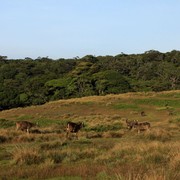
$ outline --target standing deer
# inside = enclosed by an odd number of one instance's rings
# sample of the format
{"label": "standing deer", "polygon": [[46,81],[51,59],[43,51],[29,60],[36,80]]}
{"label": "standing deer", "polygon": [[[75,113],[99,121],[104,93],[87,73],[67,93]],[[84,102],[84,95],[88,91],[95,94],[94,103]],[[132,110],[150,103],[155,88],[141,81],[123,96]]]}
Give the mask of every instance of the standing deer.
{"label": "standing deer", "polygon": [[20,122],[16,122],[16,130],[20,130],[25,131],[28,133],[29,133],[31,128],[37,125],[34,125],[36,124],[26,121],[18,121]]}
{"label": "standing deer", "polygon": [[136,125],[137,126],[138,125],[138,121],[136,120],[130,121],[129,122],[127,118],[126,121],[127,127],[130,131],[133,127],[134,129]]}
{"label": "standing deer", "polygon": [[76,135],[77,140],[78,138],[78,132],[83,126],[84,128],[84,123],[83,122],[77,123],[72,122],[68,122],[67,124],[66,131],[66,137],[69,138],[69,134],[71,133],[75,133]]}
{"label": "standing deer", "polygon": [[134,126],[137,130],[139,134],[141,131],[146,131],[150,129],[151,126],[149,122],[138,122],[138,124]]}

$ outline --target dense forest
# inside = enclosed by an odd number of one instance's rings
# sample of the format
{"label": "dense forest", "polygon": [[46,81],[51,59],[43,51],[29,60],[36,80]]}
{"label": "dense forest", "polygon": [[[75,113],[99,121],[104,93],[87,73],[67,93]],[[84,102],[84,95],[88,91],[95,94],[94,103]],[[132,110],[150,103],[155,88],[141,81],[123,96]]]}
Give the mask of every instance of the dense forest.
{"label": "dense forest", "polygon": [[88,55],[82,58],[77,57],[72,59],[60,59],[54,60],[47,57],[39,57],[36,59],[32,59],[28,57],[21,59],[8,59],[7,56],[0,56],[0,109],[7,109],[32,105],[39,105],[49,101],[68,98],[95,95],[104,95],[112,93],[115,94],[119,93],[143,91],[159,91],[180,89],[180,51],[173,50],[172,52],[162,53],[153,49],[142,54],[126,54],[122,53],[115,56],[100,56],[96,57],[92,55]]}

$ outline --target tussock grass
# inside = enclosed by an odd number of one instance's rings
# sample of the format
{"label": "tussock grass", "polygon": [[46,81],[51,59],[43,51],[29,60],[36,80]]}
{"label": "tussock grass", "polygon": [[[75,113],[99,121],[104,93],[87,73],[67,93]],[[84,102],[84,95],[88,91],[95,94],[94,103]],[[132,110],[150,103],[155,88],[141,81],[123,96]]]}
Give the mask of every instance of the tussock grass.
{"label": "tussock grass", "polygon": [[16,147],[12,153],[13,158],[13,162],[14,164],[23,165],[28,165],[39,164],[43,162],[44,160],[42,154],[40,154],[40,153],[36,148],[24,147],[20,146],[16,146]]}
{"label": "tussock grass", "polygon": [[[102,179],[110,179],[115,180],[119,179],[154,180],[163,180],[167,179],[180,180],[179,170],[180,166],[180,148],[179,113],[180,107],[176,104],[179,100],[179,91],[173,91],[171,92],[155,93],[153,92],[129,93],[117,95],[100,96],[100,97],[95,96],[77,99],[62,100],[45,104],[41,106],[36,106],[14,109],[0,112],[0,145],[0,179]],[[150,131],[146,131],[139,134],[135,131],[128,131],[125,122],[126,119],[132,120],[147,121],[151,123]],[[66,139],[66,135],[65,128],[68,121],[78,122],[82,120],[85,124],[85,128],[81,129],[78,138]],[[39,122],[39,127],[31,130],[30,134],[19,131],[15,131],[15,122],[20,119],[35,122]],[[141,110],[145,111],[146,116],[139,115]],[[173,115],[168,114],[169,110],[173,111]],[[113,108],[118,105],[120,107]]]}
{"label": "tussock grass", "polygon": [[157,128],[156,129],[152,129],[154,130],[149,131],[146,133],[140,136],[142,137],[142,138],[153,141],[155,140],[164,142],[167,141],[171,140],[172,134],[168,131],[163,129]]}
{"label": "tussock grass", "polygon": [[62,142],[56,141],[55,142],[51,142],[47,143],[48,142],[40,144],[40,150],[49,150],[58,149],[62,149],[62,147],[67,145],[67,142],[65,141],[60,141]]}

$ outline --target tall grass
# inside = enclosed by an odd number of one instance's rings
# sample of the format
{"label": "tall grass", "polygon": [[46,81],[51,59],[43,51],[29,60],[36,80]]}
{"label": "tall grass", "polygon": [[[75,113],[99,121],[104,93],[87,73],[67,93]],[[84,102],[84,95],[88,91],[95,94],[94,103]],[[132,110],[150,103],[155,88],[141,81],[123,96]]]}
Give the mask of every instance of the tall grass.
{"label": "tall grass", "polygon": [[14,164],[23,165],[28,165],[39,164],[43,162],[44,162],[44,160],[43,155],[37,150],[39,149],[34,148],[18,146],[16,146],[12,153],[13,161]]}

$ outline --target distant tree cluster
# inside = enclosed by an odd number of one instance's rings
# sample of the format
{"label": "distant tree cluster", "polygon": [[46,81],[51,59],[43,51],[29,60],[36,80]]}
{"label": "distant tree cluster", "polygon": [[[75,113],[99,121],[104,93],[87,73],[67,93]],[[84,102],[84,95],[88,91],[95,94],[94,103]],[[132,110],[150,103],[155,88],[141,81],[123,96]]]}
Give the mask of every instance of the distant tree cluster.
{"label": "distant tree cluster", "polygon": [[116,56],[100,56],[96,57],[91,55],[88,55],[82,58],[66,59],[53,60],[47,57],[40,57],[36,59],[32,59],[27,57],[24,59],[8,59],[7,56],[0,56],[0,108],[5,109],[28,106],[31,105],[39,105],[49,101],[68,98],[95,95],[104,95],[112,93],[115,94],[128,92],[147,91],[159,91],[180,89],[180,51],[174,50],[166,53],[162,53],[158,51],[151,50],[141,54],[131,54],[129,55],[122,53]]}

